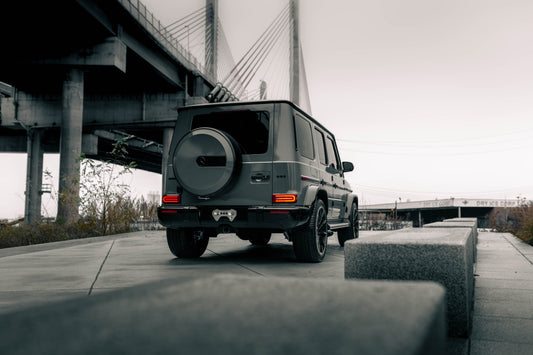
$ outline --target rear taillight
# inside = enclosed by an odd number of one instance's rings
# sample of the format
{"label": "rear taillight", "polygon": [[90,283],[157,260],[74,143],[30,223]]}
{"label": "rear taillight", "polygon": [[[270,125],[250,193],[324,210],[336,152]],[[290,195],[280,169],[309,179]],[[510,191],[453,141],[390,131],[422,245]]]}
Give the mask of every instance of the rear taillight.
{"label": "rear taillight", "polygon": [[273,194],[272,198],[272,202],[275,203],[293,203],[297,201],[297,195],[295,194]]}
{"label": "rear taillight", "polygon": [[162,202],[165,204],[179,204],[181,201],[181,197],[178,193],[178,195],[164,195],[162,199]]}

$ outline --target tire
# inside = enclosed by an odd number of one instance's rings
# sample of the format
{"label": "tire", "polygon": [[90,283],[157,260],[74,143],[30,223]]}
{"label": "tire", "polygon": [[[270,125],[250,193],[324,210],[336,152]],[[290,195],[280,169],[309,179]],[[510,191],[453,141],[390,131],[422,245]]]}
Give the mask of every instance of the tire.
{"label": "tire", "polygon": [[359,222],[358,207],[356,203],[353,203],[350,213],[349,219],[350,227],[341,229],[337,231],[338,242],[342,248],[347,240],[355,239],[359,237]]}
{"label": "tire", "polygon": [[304,262],[321,262],[326,254],[327,248],[328,230],[326,209],[324,203],[321,199],[317,199],[314,203],[309,221],[305,228],[294,233],[293,238],[293,247],[297,260]]}
{"label": "tire", "polygon": [[167,229],[167,243],[172,254],[179,258],[197,258],[201,256],[207,248],[210,236],[215,233],[196,231],[187,229],[185,230]]}
{"label": "tire", "polygon": [[239,173],[241,156],[240,151],[234,139],[225,132],[212,128],[202,127],[193,130],[186,135],[180,140],[172,154],[172,159],[173,167],[176,178],[182,187],[190,193],[198,196],[209,197],[221,193],[230,187],[235,177]]}

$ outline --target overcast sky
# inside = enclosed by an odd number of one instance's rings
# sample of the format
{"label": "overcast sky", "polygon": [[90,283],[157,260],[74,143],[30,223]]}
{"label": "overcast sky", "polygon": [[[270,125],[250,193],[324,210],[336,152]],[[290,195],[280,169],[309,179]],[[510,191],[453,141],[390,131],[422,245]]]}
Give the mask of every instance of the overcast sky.
{"label": "overcast sky", "polygon": [[[357,171],[348,174],[348,179],[364,204],[442,198],[533,198],[533,166],[530,155],[533,150],[533,1],[527,0],[327,0],[300,0],[301,36],[313,115],[336,135],[343,160],[353,161]],[[284,6],[284,0],[220,0],[220,18],[235,58],[239,59],[254,42]],[[0,217],[14,217],[22,214],[26,159],[18,159],[16,165],[0,178],[0,186],[13,186],[16,179],[17,188],[1,188]],[[205,5],[204,0],[143,0],[145,4],[165,25]],[[160,189],[160,178],[157,174],[139,173],[132,177],[133,192],[144,193]],[[57,170],[57,156],[45,156],[45,166]],[[9,156],[0,155],[2,166],[13,161]]]}

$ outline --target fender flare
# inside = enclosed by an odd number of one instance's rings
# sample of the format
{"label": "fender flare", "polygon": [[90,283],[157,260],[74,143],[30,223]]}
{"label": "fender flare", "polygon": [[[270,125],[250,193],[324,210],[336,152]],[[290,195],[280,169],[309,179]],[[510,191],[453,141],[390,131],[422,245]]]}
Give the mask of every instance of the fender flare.
{"label": "fender flare", "polygon": [[313,204],[317,197],[320,196],[324,201],[325,206],[327,211],[328,207],[328,199],[327,192],[324,190],[319,187],[321,186],[315,185],[310,185],[312,186],[308,186],[306,191],[305,198],[303,202],[303,205],[309,206]]}
{"label": "fender flare", "polygon": [[[346,204],[346,206],[350,206],[349,207],[347,207],[351,209],[352,203],[355,203],[358,209],[359,207],[358,201],[358,197],[356,194],[352,193],[351,192],[348,196]],[[350,212],[352,211],[347,211]]]}

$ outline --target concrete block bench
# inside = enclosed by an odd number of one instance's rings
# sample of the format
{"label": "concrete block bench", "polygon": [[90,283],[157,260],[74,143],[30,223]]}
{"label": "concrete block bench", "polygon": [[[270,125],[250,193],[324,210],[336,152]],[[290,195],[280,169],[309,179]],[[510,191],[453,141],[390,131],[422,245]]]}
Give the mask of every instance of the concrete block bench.
{"label": "concrete block bench", "polygon": [[457,217],[459,218],[454,218],[443,220],[446,222],[474,222],[476,228],[478,227],[477,218],[473,217]]}
{"label": "concrete block bench", "polygon": [[179,283],[171,282],[159,283],[67,301],[49,306],[33,308],[3,316],[0,337],[3,354],[150,354],[154,353],[183,354],[288,354],[292,355],[333,354],[440,354],[444,352],[446,338],[445,291],[440,284],[429,282],[358,281],[230,276],[226,275]]}
{"label": "concrete block bench", "polygon": [[345,279],[429,280],[441,283],[447,289],[447,305],[448,335],[455,337],[467,337],[470,333],[472,321],[472,307],[474,284],[473,278],[472,241],[472,233],[470,228],[459,228],[455,229],[447,228],[417,228],[389,232],[370,238],[362,238],[348,241],[345,245]]}
{"label": "concrete block bench", "polygon": [[423,226],[425,228],[471,228],[472,230],[473,256],[474,264],[477,259],[477,251],[476,247],[478,238],[477,223],[477,218],[453,218],[455,219],[450,219],[439,222],[430,223]]}

